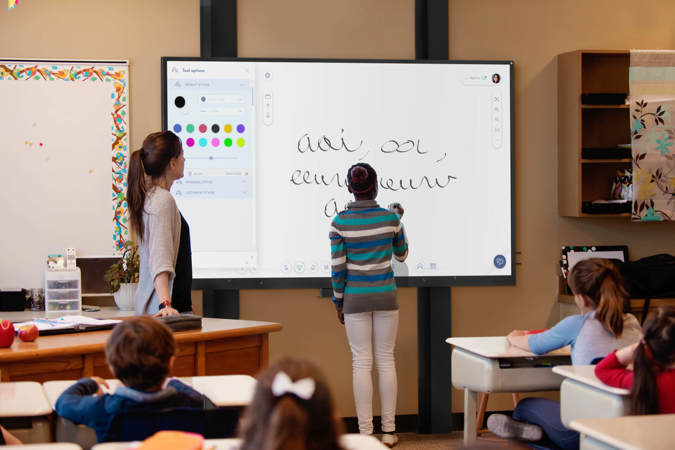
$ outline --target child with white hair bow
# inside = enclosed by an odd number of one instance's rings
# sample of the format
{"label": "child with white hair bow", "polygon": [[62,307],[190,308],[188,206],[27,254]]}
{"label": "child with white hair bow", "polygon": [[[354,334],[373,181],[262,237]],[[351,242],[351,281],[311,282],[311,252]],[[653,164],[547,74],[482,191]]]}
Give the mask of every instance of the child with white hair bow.
{"label": "child with white hair bow", "polygon": [[342,424],[335,414],[332,397],[330,390],[320,369],[311,362],[292,358],[285,358],[278,361],[260,375],[253,399],[244,415],[240,435],[243,441],[241,450],[259,449],[318,450],[340,450],[339,437],[343,430]]}

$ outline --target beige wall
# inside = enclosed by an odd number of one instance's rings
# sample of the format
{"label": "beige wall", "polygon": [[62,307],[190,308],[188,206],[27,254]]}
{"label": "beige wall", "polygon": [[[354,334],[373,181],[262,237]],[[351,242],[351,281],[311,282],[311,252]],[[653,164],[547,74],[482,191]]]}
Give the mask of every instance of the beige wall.
{"label": "beige wall", "polygon": [[143,139],[148,133],[161,129],[161,83],[160,56],[199,56],[200,51],[199,16],[199,0],[125,0],[103,1],[70,0],[64,1],[42,0],[21,1],[11,12],[0,6],[0,57],[52,58],[57,59],[125,59],[130,60],[130,118],[131,149],[140,148]]}
{"label": "beige wall", "polygon": [[[542,328],[557,317],[556,295],[559,251],[562,244],[629,244],[632,259],[659,252],[675,253],[674,224],[631,224],[625,219],[566,219],[557,215],[556,54],[576,49],[675,48],[675,3],[669,0],[655,0],[638,4],[625,0],[510,0],[450,0],[450,57],[457,59],[513,59],[515,63],[516,201],[516,249],[520,252],[516,287],[453,288],[452,293],[452,329],[455,336],[501,335],[513,328]],[[72,58],[130,58],[132,65],[131,95],[132,147],[138,147],[144,134],[160,127],[159,56],[197,56],[199,52],[199,2],[195,0],[128,0],[112,2],[30,0],[21,3],[14,11],[0,10],[0,56]],[[246,0],[238,2],[239,56],[362,58],[414,58],[414,4],[412,0],[333,1],[323,0]],[[341,415],[354,415],[351,393],[350,356],[343,330],[327,300],[316,298],[317,290],[242,291],[241,296],[241,318],[283,322],[284,330],[271,337],[271,359],[287,354],[306,356],[323,366],[333,386]],[[401,321],[397,352],[399,379],[399,414],[415,414],[417,406],[416,290],[400,289]],[[496,397],[489,407],[499,410],[508,406],[508,399]],[[454,410],[461,410],[461,396],[455,395]],[[122,30],[119,39],[113,38],[112,30]]]}

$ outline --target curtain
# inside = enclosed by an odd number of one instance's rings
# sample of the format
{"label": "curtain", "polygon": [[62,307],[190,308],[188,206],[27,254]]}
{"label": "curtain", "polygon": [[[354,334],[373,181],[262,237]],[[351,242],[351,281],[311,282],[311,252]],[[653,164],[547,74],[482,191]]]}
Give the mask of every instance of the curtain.
{"label": "curtain", "polygon": [[633,169],[633,188],[632,221],[658,221],[675,220],[675,125],[671,116],[675,109],[675,51],[665,50],[631,50],[629,75],[630,103],[630,117]]}

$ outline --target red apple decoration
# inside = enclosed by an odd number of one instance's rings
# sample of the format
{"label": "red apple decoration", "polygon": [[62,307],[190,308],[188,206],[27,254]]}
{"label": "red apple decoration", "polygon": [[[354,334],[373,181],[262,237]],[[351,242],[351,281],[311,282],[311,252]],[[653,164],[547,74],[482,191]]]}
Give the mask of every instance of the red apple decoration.
{"label": "red apple decoration", "polygon": [[35,324],[31,324],[20,327],[18,331],[18,337],[23,341],[28,342],[32,342],[37,338],[39,334],[39,330]]}
{"label": "red apple decoration", "polygon": [[10,347],[14,341],[15,333],[13,323],[7,320],[3,320],[0,323],[0,347]]}

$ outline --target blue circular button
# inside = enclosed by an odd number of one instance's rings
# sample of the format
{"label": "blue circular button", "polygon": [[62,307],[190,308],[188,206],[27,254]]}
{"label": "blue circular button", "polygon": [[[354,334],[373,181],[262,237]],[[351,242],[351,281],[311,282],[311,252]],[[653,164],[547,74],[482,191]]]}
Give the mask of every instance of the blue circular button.
{"label": "blue circular button", "polygon": [[502,255],[500,254],[495,256],[493,262],[495,266],[499,269],[501,269],[505,267],[506,263],[506,258]]}

